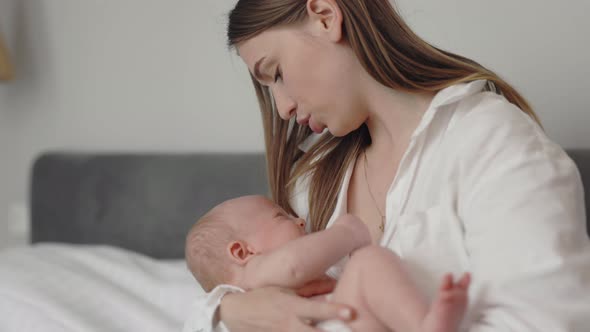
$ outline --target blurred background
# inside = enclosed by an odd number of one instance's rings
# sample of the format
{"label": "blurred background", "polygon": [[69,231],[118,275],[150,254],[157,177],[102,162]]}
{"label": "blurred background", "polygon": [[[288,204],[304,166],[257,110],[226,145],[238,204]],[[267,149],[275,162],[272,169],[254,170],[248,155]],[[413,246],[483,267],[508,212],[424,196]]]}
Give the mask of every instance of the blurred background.
{"label": "blurred background", "polygon": [[[28,192],[30,168],[34,159],[44,151],[67,150],[75,151],[248,152],[263,150],[263,136],[256,101],[246,68],[225,43],[226,15],[236,0],[120,0],[90,1],[68,0],[0,0],[0,32],[14,68],[14,79],[0,82],[0,249],[26,243],[28,227]],[[469,57],[495,71],[514,85],[531,103],[540,116],[549,136],[565,148],[590,148],[590,114],[587,99],[590,88],[590,46],[588,42],[590,2],[586,0],[553,1],[515,0],[397,0],[396,6],[416,32],[435,46]]]}

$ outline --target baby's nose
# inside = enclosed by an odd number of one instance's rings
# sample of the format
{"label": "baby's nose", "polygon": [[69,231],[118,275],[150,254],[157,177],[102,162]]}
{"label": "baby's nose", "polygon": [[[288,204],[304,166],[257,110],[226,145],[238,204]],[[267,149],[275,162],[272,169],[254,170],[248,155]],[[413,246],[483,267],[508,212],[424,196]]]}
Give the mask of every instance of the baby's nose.
{"label": "baby's nose", "polygon": [[298,219],[296,222],[296,224],[302,228],[305,228],[305,221],[302,219]]}

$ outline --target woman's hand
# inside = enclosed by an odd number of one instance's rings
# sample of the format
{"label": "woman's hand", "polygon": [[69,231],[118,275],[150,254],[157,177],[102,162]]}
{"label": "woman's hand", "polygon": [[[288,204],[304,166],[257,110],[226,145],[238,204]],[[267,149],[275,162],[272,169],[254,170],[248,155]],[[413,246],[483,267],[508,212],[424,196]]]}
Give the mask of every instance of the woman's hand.
{"label": "woman's hand", "polygon": [[283,331],[304,332],[321,331],[311,326],[311,323],[326,320],[338,319],[348,321],[354,317],[354,313],[351,307],[338,304],[314,301],[298,296],[291,290],[274,287],[258,288],[245,293],[235,293],[224,295],[219,310],[220,318],[231,332],[270,332]]}

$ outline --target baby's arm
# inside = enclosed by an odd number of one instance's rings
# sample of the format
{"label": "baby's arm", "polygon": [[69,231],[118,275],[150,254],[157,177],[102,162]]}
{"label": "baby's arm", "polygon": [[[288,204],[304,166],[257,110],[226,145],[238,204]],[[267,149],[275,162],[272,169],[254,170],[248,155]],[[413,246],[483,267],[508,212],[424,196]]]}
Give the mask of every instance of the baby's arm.
{"label": "baby's arm", "polygon": [[246,285],[250,288],[266,286],[277,286],[291,288],[298,288],[315,279],[324,275],[325,271],[343,257],[355,250],[371,243],[370,235],[365,225],[355,216],[348,214],[340,217],[333,226],[325,230],[310,234],[289,242],[273,251],[253,258],[246,267]]}

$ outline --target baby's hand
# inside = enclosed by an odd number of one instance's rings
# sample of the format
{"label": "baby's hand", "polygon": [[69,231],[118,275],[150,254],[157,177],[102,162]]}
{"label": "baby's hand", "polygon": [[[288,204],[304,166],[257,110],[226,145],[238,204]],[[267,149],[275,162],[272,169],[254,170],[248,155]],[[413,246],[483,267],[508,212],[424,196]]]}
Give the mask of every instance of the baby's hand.
{"label": "baby's hand", "polygon": [[345,227],[350,230],[353,236],[357,243],[358,248],[371,244],[372,241],[371,236],[367,227],[359,218],[351,214],[346,214],[341,216],[337,219],[332,227]]}
{"label": "baby's hand", "polygon": [[315,280],[311,281],[300,288],[296,290],[296,294],[303,297],[309,297],[321,295],[331,293],[334,289],[336,285],[336,280],[328,276],[323,276]]}

